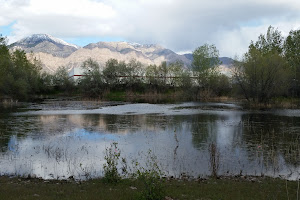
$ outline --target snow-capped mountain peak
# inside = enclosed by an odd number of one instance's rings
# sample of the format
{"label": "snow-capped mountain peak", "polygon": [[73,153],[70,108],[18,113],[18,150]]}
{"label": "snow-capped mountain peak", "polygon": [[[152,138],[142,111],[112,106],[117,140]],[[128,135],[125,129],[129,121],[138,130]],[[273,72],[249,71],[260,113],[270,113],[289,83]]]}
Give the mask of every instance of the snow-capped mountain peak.
{"label": "snow-capped mountain peak", "polygon": [[151,47],[158,48],[163,48],[159,45],[155,44],[142,44],[134,42],[128,42],[126,43],[134,47],[135,48],[153,48]]}
{"label": "snow-capped mountain peak", "polygon": [[24,44],[32,44],[32,45],[43,41],[47,41],[62,45],[73,47],[77,49],[80,48],[77,45],[71,44],[64,41],[58,38],[56,38],[50,35],[46,34],[34,34],[21,40],[17,43]]}
{"label": "snow-capped mountain peak", "polygon": [[77,49],[81,48],[80,47],[76,45],[68,43],[58,38],[56,38],[50,35],[44,34],[47,36],[52,40],[56,42],[57,43],[64,45],[73,47]]}
{"label": "snow-capped mountain peak", "polygon": [[34,34],[30,36],[29,36],[14,43],[10,45],[11,50],[12,49],[18,49],[23,50],[26,52],[35,52],[33,53],[40,52],[50,54],[54,56],[61,57],[67,57],[80,48],[81,47],[75,46],[77,45],[70,44],[60,39],[59,39],[47,34]]}
{"label": "snow-capped mountain peak", "polygon": [[141,47],[142,45],[142,44],[134,42],[127,42],[128,44],[134,47]]}

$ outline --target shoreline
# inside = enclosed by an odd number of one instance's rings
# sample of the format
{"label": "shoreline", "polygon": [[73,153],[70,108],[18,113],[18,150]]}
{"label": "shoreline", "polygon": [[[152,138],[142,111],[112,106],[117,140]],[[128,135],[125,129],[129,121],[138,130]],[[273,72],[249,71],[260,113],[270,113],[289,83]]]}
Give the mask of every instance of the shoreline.
{"label": "shoreline", "polygon": [[[288,199],[297,199],[299,192],[299,181],[290,181],[278,178],[248,176],[248,177],[241,176],[221,177],[216,179],[212,178],[203,178],[191,180],[185,179],[167,179],[161,183],[165,192],[165,199],[169,200],[182,199]],[[142,183],[135,179],[123,179],[119,182],[114,184],[103,183],[102,179],[93,179],[85,181],[63,180],[47,180],[27,178],[0,176],[0,196],[4,199],[138,199],[137,196],[143,189]]]}
{"label": "shoreline", "polygon": [[86,102],[100,102],[109,105],[110,103],[115,104],[139,103],[160,104],[175,104],[187,102],[212,103],[231,103],[236,104],[241,106],[240,110],[253,110],[268,111],[274,109],[300,109],[300,99],[281,98],[277,98],[266,104],[258,103],[250,103],[245,100],[246,99],[228,97],[228,96],[215,97],[203,99],[190,99],[184,98],[180,95],[167,94],[161,93],[146,93],[142,94],[136,93],[132,94],[122,93],[123,94],[110,92],[106,97],[100,98],[93,98],[85,96],[79,95],[73,95],[69,96],[63,95],[44,95],[32,97],[29,101],[20,101],[10,98],[0,99],[0,105],[5,107],[16,106],[28,103],[39,103],[51,101],[60,101],[65,102],[69,101]]}

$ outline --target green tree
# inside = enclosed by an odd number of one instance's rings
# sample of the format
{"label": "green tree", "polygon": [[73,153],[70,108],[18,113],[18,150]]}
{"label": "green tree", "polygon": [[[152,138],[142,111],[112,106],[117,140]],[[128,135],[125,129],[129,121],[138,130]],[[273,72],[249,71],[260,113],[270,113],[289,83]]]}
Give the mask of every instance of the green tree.
{"label": "green tree", "polygon": [[52,93],[54,90],[54,83],[53,79],[54,79],[53,77],[54,75],[44,72],[43,71],[40,75],[40,80],[39,78],[40,84],[39,82],[40,88],[40,92],[44,94]]}
{"label": "green tree", "polygon": [[41,66],[37,59],[35,59],[32,55],[28,55],[23,51],[18,50],[10,52],[7,46],[6,38],[0,35],[0,96],[6,96],[10,97],[14,99],[25,100],[31,96],[36,94],[40,92],[41,84],[41,75],[40,77]]}
{"label": "green tree", "polygon": [[111,89],[116,89],[117,87],[118,86],[126,84],[128,79],[128,70],[125,62],[124,61],[118,62],[118,60],[114,59],[110,59],[106,62],[106,66],[103,72],[104,79],[105,81]]}
{"label": "green tree", "polygon": [[242,62],[237,63],[237,69],[235,75],[235,80],[240,86],[243,92],[245,97],[249,102],[260,103],[268,103],[271,98],[277,96],[283,95],[286,91],[289,86],[289,82],[291,73],[290,69],[287,66],[286,61],[283,56],[283,40],[280,32],[272,27],[269,27],[266,35],[260,35],[257,42],[251,42],[248,51],[244,56]]}
{"label": "green tree", "polygon": [[179,61],[175,61],[177,62],[171,63],[169,64],[168,68],[168,72],[167,76],[172,77],[174,78],[170,78],[170,85],[176,87],[182,86],[182,75],[184,72],[184,66],[183,62]]}
{"label": "green tree", "polygon": [[17,50],[11,53],[11,60],[13,64],[13,68],[10,68],[13,79],[14,79],[10,86],[12,89],[11,95],[15,98],[18,99],[26,99],[31,95],[37,94],[39,92],[40,74],[40,70],[41,70],[40,66],[36,65],[34,60],[32,61],[28,60],[28,59],[25,52],[23,51]]}
{"label": "green tree", "polygon": [[147,83],[148,84],[156,86],[159,84],[159,81],[157,77],[159,77],[159,68],[155,65],[149,65],[146,69],[146,74],[145,72]]}
{"label": "green tree", "polygon": [[133,90],[143,90],[143,80],[142,76],[144,76],[145,72],[145,71],[142,66],[142,63],[138,61],[135,59],[131,59],[127,65],[126,70],[126,74],[128,77],[126,78],[126,82],[127,88],[131,88]]}
{"label": "green tree", "polygon": [[91,59],[86,60],[81,67],[85,70],[84,72],[84,76],[80,79],[79,84],[80,88],[83,92],[84,93],[92,97],[103,97],[103,93],[105,89],[104,77],[103,76],[100,70],[100,67],[98,63],[90,58]]}
{"label": "green tree", "polygon": [[27,54],[23,51],[17,50],[10,52],[7,45],[6,38],[1,36],[0,37],[0,96],[4,96],[12,98],[16,100],[27,100],[42,92],[49,91],[49,83],[52,82],[52,76],[47,76],[47,80],[51,79],[51,81],[46,82],[46,77],[45,73],[41,75],[42,63],[35,58],[33,54]]}
{"label": "green tree", "polygon": [[63,66],[58,67],[58,68],[53,76],[53,85],[55,86],[56,90],[64,92],[72,92],[74,90],[75,84],[73,80],[69,76],[68,69]]}
{"label": "green tree", "polygon": [[8,82],[9,79],[11,83],[13,81],[13,77],[10,70],[12,67],[13,63],[11,62],[11,58],[8,47],[7,48],[6,42],[6,38],[1,35],[0,36],[0,96],[3,95],[8,95],[9,92],[11,88],[8,88],[9,83]]}
{"label": "green tree", "polygon": [[252,44],[261,54],[266,55],[271,53],[276,53],[280,55],[283,53],[283,49],[284,39],[279,30],[269,25],[266,35],[260,34],[257,41],[255,43],[251,42],[251,46]]}
{"label": "green tree", "polygon": [[160,85],[164,87],[167,85],[167,79],[168,71],[168,67],[166,61],[163,61],[159,67],[158,70],[159,78],[160,76],[159,81]]}
{"label": "green tree", "polygon": [[201,95],[204,99],[205,98],[209,97],[211,92],[211,84],[215,79],[216,73],[216,67],[220,65],[221,63],[219,59],[219,52],[216,47],[215,45],[213,45],[205,44],[195,49],[193,53],[193,58],[192,67],[194,75],[195,76],[197,77],[198,86],[198,90],[196,94],[197,96],[199,92],[199,88],[201,91]]}
{"label": "green tree", "polygon": [[285,57],[287,60],[289,65],[292,69],[293,73],[292,88],[293,93],[297,95],[298,97],[300,94],[300,30],[291,30],[289,33],[289,34],[284,43],[284,49]]}
{"label": "green tree", "polygon": [[219,96],[229,96],[232,89],[232,86],[231,81],[229,77],[223,74],[219,73],[217,73],[211,80],[210,86],[213,92],[213,96],[214,95],[221,97]]}
{"label": "green tree", "polygon": [[180,87],[186,91],[187,90],[191,89],[193,87],[193,83],[191,77],[191,72],[187,70],[183,71],[180,77]]}

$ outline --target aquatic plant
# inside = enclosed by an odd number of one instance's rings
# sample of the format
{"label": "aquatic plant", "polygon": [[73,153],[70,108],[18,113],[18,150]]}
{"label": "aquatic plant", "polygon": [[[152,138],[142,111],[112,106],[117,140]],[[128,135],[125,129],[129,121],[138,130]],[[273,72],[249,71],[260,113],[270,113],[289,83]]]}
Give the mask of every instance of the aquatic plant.
{"label": "aquatic plant", "polygon": [[217,144],[211,143],[209,146],[209,147],[210,161],[209,165],[211,172],[211,176],[215,178],[217,178],[218,175],[217,175],[220,165],[220,153],[216,145]]}
{"label": "aquatic plant", "polygon": [[121,154],[120,150],[117,146],[117,142],[113,142],[108,149],[107,147],[106,150],[104,160],[105,158],[106,162],[103,166],[104,174],[103,181],[109,183],[116,183],[120,181],[121,179],[121,177],[119,173],[118,172],[118,167],[117,169],[119,159]]}
{"label": "aquatic plant", "polygon": [[146,163],[146,167],[141,166],[137,161],[136,164],[137,170],[136,172],[137,180],[141,182],[143,187],[142,186],[142,191],[137,195],[137,199],[142,200],[157,200],[164,199],[166,193],[163,184],[164,181],[162,177],[164,175],[161,170],[158,163],[157,158],[152,152],[150,149],[148,152],[148,158]]}

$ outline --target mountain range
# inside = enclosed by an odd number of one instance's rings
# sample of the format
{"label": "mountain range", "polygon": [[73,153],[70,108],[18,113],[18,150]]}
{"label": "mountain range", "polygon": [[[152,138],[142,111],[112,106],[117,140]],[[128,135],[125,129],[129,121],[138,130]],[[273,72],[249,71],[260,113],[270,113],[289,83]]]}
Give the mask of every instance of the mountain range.
{"label": "mountain range", "polygon": [[[54,73],[59,66],[64,66],[69,69],[81,66],[83,62],[89,58],[91,58],[99,63],[101,67],[104,67],[107,60],[111,58],[127,62],[133,59],[135,59],[146,65],[154,64],[159,65],[162,61],[166,61],[168,64],[179,60],[183,62],[186,67],[190,66],[193,58],[191,54],[180,55],[171,50],[155,44],[143,45],[137,43],[121,42],[104,42],[92,43],[82,47],[72,44],[70,44],[62,40],[46,34],[34,34],[30,36],[13,43],[9,46],[12,51],[18,49],[23,50],[27,53],[31,53],[42,62],[44,72]],[[223,57],[219,59],[224,62],[225,61],[224,65],[229,66],[233,61],[231,58]]]}

